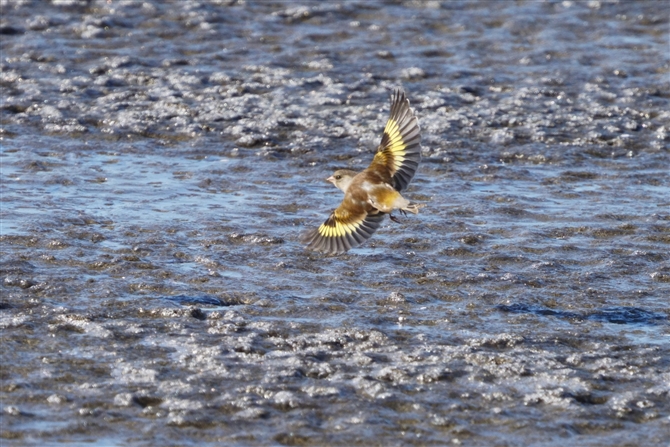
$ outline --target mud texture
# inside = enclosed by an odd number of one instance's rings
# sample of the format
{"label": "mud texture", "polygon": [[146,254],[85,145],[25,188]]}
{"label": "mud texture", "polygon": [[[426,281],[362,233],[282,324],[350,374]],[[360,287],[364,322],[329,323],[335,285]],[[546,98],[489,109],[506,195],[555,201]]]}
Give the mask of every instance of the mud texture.
{"label": "mud texture", "polygon": [[[303,2],[255,1],[2,1],[0,77],[0,289],[2,446],[131,445],[562,446],[668,446],[670,427],[670,26],[663,2],[492,2],[385,1]],[[399,224],[387,221],[366,245],[337,258],[304,251],[299,234],[323,222],[342,194],[323,180],[338,168],[362,169],[370,162],[387,116],[390,91],[404,87],[421,121],[424,161],[405,196],[427,206]]]}

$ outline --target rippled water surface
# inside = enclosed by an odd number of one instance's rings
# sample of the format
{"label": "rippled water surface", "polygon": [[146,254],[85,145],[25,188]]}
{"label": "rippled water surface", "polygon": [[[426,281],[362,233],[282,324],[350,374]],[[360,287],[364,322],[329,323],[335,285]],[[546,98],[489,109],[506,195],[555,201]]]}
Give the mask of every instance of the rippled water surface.
{"label": "rippled water surface", "polygon": [[[0,445],[319,445],[670,446],[670,61],[668,16],[660,2],[264,2],[2,1],[0,87],[1,236],[2,420]],[[424,161],[405,196],[427,207],[397,223],[387,221],[366,245],[336,258],[304,251],[299,234],[321,223],[343,196],[324,180],[337,168],[363,169],[370,162],[387,116],[390,90],[404,87],[421,122]]]}

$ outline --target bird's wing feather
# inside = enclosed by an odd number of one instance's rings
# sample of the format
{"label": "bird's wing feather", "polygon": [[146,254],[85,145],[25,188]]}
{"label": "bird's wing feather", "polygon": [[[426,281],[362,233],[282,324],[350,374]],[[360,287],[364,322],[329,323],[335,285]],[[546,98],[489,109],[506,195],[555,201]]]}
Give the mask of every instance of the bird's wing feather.
{"label": "bird's wing feather", "polygon": [[350,249],[358,246],[371,237],[373,233],[377,230],[384,218],[385,214],[380,212],[369,213],[363,210],[354,213],[348,212],[342,203],[318,229],[311,230],[303,236],[303,242],[307,243],[307,247],[313,250],[334,254],[344,253]]}
{"label": "bird's wing feather", "polygon": [[402,90],[395,90],[391,97],[391,109],[390,116],[386,124],[380,145],[370,166],[371,169],[386,169],[393,186],[398,192],[406,189],[414,176],[421,160],[421,151],[420,142],[421,138],[418,120],[409,105],[409,101]]}

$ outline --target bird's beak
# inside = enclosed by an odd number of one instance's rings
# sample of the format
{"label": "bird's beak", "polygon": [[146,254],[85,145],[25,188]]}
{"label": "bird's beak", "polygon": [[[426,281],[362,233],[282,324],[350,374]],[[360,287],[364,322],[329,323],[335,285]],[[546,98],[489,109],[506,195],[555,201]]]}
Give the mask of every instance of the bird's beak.
{"label": "bird's beak", "polygon": [[335,180],[334,176],[331,176],[325,180],[329,182],[330,182],[334,184],[336,180]]}

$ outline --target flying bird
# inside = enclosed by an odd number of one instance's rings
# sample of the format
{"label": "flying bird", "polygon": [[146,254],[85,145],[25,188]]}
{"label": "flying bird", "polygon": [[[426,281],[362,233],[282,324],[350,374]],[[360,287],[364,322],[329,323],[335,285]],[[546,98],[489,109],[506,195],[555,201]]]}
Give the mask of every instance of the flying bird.
{"label": "flying bird", "polygon": [[409,105],[409,101],[402,90],[395,90],[391,96],[390,116],[385,126],[381,142],[369,167],[359,173],[355,171],[343,169],[337,171],[327,179],[345,194],[341,203],[321,226],[306,233],[302,239],[309,249],[332,254],[340,254],[360,245],[372,236],[381,224],[386,214],[397,221],[390,213],[395,210],[416,214],[423,205],[413,204],[400,194],[408,186],[415,174],[421,161],[420,130],[417,119]]}

